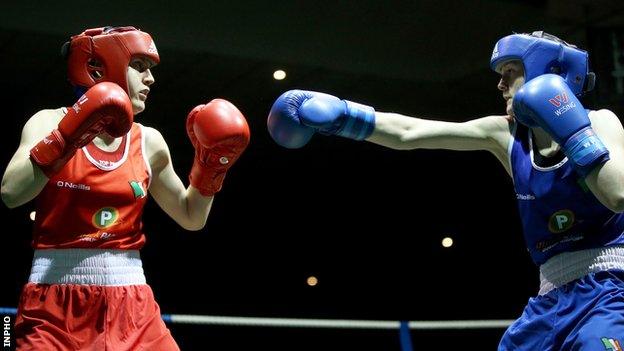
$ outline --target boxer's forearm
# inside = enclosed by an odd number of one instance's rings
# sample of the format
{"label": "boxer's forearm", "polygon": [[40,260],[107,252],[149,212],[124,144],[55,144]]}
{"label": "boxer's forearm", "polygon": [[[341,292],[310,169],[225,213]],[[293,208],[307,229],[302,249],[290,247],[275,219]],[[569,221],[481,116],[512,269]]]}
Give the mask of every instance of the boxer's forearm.
{"label": "boxer's forearm", "polygon": [[159,206],[174,220],[182,227],[188,230],[199,230],[203,228],[205,224],[211,208],[214,196],[202,196],[198,190],[190,186],[185,189],[184,185],[173,169],[169,163],[166,168],[161,171],[155,170],[149,191]]}
{"label": "boxer's forearm", "polygon": [[186,199],[185,197],[188,218],[193,219],[194,222],[197,223],[196,228],[198,230],[204,227],[211,209],[214,197],[215,196],[203,196],[198,189],[197,189],[192,186],[188,186],[186,193]]}
{"label": "boxer's forearm", "polygon": [[376,124],[372,135],[366,140],[387,147],[400,150],[421,149],[442,149],[463,151],[468,150],[487,150],[491,151],[505,147],[507,140],[504,136],[508,134],[508,120],[500,116],[491,116],[460,123],[417,118],[391,113],[376,112]]}

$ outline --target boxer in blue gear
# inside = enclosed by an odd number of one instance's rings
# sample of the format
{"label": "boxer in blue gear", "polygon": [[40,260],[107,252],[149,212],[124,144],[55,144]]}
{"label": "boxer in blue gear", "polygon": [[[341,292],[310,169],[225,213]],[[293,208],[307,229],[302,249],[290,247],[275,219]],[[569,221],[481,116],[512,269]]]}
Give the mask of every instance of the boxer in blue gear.
{"label": "boxer in blue gear", "polygon": [[498,88],[506,102],[506,114],[484,117],[460,123],[448,122],[384,112],[322,93],[298,90],[284,93],[275,102],[266,121],[270,134],[277,143],[288,148],[301,148],[317,133],[367,141],[395,149],[487,150],[495,156],[513,179],[526,244],[531,257],[540,270],[540,290],[528,303],[521,317],[510,326],[500,341],[499,350],[623,350],[624,338],[624,128],[616,115],[608,110],[586,110],[577,98],[593,88],[595,76],[589,69],[587,52],[544,32],[508,35],[496,43],[490,61],[491,68],[501,75]]}

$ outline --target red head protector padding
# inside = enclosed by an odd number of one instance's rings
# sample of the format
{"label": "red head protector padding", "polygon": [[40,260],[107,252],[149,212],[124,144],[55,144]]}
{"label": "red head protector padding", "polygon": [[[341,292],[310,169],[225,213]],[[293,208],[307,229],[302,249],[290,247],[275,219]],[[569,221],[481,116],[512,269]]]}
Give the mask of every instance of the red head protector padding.
{"label": "red head protector padding", "polygon": [[128,93],[127,74],[127,69],[133,57],[146,57],[158,65],[160,61],[157,49],[150,35],[133,27],[105,27],[89,29],[78,35],[72,36],[69,44],[69,48],[65,48],[68,61],[68,79],[75,86],[88,88],[100,82],[106,81],[116,83]]}

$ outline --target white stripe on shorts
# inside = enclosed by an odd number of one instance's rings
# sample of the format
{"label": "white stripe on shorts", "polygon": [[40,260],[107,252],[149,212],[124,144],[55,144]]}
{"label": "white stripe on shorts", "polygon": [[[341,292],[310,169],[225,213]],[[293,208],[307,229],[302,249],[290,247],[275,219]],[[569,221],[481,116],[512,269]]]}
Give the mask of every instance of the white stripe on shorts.
{"label": "white stripe on shorts", "polygon": [[540,266],[540,288],[539,295],[543,295],[554,289],[562,286],[574,280],[579,279],[588,274],[608,270],[624,270],[624,246],[612,246],[569,252],[565,252],[552,257],[546,262]]}
{"label": "white stripe on shorts", "polygon": [[44,249],[35,250],[29,282],[44,284],[74,284],[108,286],[139,285],[146,284],[141,258],[138,250],[92,249]]}

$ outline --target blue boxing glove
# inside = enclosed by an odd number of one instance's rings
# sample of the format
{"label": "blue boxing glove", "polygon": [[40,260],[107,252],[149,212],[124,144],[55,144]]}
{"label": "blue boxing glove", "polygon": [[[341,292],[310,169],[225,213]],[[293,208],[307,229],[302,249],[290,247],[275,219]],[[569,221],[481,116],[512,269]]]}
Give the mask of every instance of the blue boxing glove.
{"label": "blue boxing glove", "polygon": [[305,146],[315,132],[330,135],[337,135],[356,140],[363,140],[372,134],[375,126],[375,110],[371,107],[340,99],[331,95],[317,92],[300,90],[291,90],[282,94],[274,103],[267,120],[267,125],[270,135],[279,145],[289,148],[299,148]]}
{"label": "blue boxing glove", "polygon": [[573,162],[577,173],[584,177],[592,171],[596,166],[609,160],[609,152],[593,130],[587,112],[561,76],[553,74],[545,74],[532,79],[523,85],[516,93],[513,98],[513,108],[516,119],[520,122],[530,127],[542,127],[562,148],[567,157]]}

